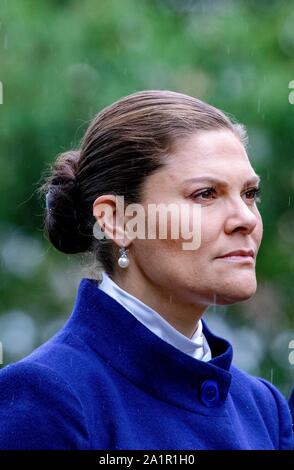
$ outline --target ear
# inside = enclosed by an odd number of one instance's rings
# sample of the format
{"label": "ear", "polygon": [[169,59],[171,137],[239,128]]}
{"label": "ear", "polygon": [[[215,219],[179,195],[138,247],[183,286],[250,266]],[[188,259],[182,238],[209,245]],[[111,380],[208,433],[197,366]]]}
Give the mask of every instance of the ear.
{"label": "ear", "polygon": [[128,239],[125,227],[124,201],[122,196],[116,196],[112,194],[105,194],[95,199],[93,206],[93,214],[102,231],[104,232],[107,237],[111,239],[120,247],[128,247],[132,241]]}

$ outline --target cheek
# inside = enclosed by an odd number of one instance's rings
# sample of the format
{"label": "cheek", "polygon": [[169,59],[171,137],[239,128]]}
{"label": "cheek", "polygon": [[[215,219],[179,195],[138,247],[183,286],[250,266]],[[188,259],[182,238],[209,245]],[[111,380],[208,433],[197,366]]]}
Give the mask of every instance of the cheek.
{"label": "cheek", "polygon": [[262,239],[263,233],[263,221],[261,216],[259,212],[258,217],[258,225],[257,223],[258,227],[260,236]]}
{"label": "cheek", "polygon": [[210,244],[217,240],[221,232],[223,221],[221,217],[208,211],[203,210],[202,206],[198,204],[194,204],[192,205],[185,205],[180,208],[177,216],[169,216],[167,223],[167,236],[165,240],[161,239],[157,242],[163,244],[162,249],[169,249],[171,253],[182,252],[182,256],[202,256],[204,252]]}
{"label": "cheek", "polygon": [[261,241],[263,234],[263,222],[262,217],[258,209],[259,208],[255,206],[253,212],[256,218],[256,225],[252,233],[254,234],[255,239]]}
{"label": "cheek", "polygon": [[208,250],[212,244],[214,244],[218,239],[220,237],[223,230],[223,219],[219,214],[213,213],[209,211],[202,210],[201,231],[201,246],[200,248],[204,250]]}
{"label": "cheek", "polygon": [[185,223],[180,225],[179,238],[177,239],[172,239],[172,229],[170,223],[168,226],[168,240],[161,240],[158,242],[165,242],[165,247],[162,246],[163,250],[168,249],[171,255],[177,256],[175,263],[178,260],[183,260],[187,266],[191,263],[195,265],[195,259],[198,259],[197,263],[201,264],[201,258],[205,263],[211,254],[211,245],[218,239],[221,230],[222,222],[206,212],[200,207],[200,209],[196,211],[190,208],[187,214],[181,214],[182,218],[185,217]]}
{"label": "cheek", "polygon": [[263,234],[263,223],[262,218],[259,213],[259,215],[257,219],[257,224],[254,232],[256,240],[259,246],[262,240]]}
{"label": "cheek", "polygon": [[[166,259],[171,266],[182,260],[188,265],[197,258],[207,259],[210,253],[210,245],[219,237],[222,221],[217,219],[216,215],[206,210],[199,204],[187,205],[180,206],[174,213],[170,212],[167,213],[167,218],[163,217],[159,223],[159,217],[146,219],[146,239],[136,239],[135,244],[136,256],[139,262],[150,263],[152,264],[154,260],[158,263],[164,263]],[[155,234],[155,239],[148,237],[148,226],[151,233]]]}

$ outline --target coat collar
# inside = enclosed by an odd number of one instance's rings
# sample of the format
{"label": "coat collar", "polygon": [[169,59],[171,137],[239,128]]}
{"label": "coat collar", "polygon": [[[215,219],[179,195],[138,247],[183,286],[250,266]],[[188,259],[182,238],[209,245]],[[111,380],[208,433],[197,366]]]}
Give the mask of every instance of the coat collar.
{"label": "coat collar", "polygon": [[228,393],[231,381],[230,367],[232,360],[232,347],[228,341],[214,335],[203,321],[203,330],[212,352],[212,359],[208,362],[204,362],[191,357],[166,342],[152,332],[140,322],[127,310],[113,298],[98,288],[98,281],[91,279],[83,278],[80,283],[71,316],[65,326],[65,332],[73,334],[81,339],[109,365],[136,386],[166,402],[194,411],[202,409],[205,414],[211,410],[215,415],[224,413],[223,405]]}

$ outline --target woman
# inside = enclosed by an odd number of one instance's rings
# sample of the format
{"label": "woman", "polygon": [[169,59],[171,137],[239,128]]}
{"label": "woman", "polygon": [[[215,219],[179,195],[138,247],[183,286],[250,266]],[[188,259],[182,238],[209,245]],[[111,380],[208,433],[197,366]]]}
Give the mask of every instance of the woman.
{"label": "woman", "polygon": [[[275,387],[263,379],[250,376],[232,365],[232,347],[227,341],[213,334],[200,318],[210,304],[228,305],[249,299],[256,291],[255,263],[262,236],[262,221],[258,209],[259,179],[251,165],[245,149],[246,135],[243,126],[232,122],[223,112],[195,98],[169,91],[143,91],[123,98],[100,112],[91,123],[78,150],[60,154],[42,188],[46,193],[46,231],[52,244],[63,253],[93,252],[102,269],[102,280],[81,279],[72,314],[65,325],[56,335],[24,359],[3,369],[0,375],[0,448],[8,449],[290,449],[292,445],[291,418],[287,403]],[[166,234],[159,233],[163,217]],[[132,211],[136,203],[137,219]]]}

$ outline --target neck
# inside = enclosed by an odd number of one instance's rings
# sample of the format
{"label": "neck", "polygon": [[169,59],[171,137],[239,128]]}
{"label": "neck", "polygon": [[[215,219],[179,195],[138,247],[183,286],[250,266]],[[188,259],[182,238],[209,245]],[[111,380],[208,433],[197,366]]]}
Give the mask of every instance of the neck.
{"label": "neck", "polygon": [[111,276],[112,280],[121,288],[147,305],[158,313],[177,330],[190,339],[197,329],[199,320],[205,311],[206,307],[202,305],[198,306],[194,303],[189,303],[178,299],[173,291],[165,287],[156,285],[147,278],[144,273],[130,266],[123,272],[119,271]]}

